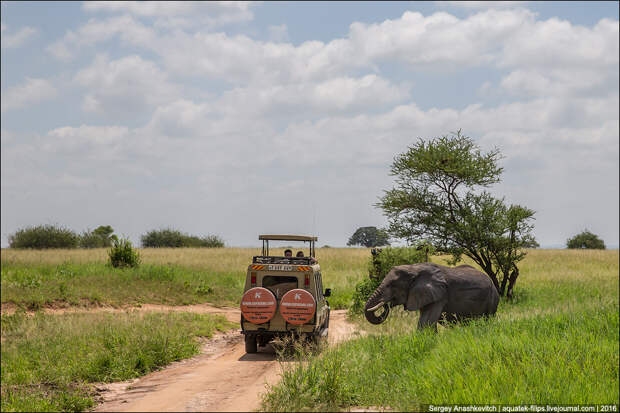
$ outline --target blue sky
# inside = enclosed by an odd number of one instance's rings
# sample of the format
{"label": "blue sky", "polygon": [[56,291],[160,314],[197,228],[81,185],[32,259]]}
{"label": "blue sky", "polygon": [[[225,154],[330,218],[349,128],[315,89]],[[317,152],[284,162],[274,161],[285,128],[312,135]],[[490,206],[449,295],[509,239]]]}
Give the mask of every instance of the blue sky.
{"label": "blue sky", "polygon": [[392,183],[388,173],[391,160],[419,137],[439,136],[460,128],[484,149],[499,147],[505,156],[503,182],[493,189],[494,194],[536,210],[535,236],[543,246],[562,246],[567,238],[586,227],[601,236],[609,246],[618,246],[618,102],[619,98],[618,2],[322,2],[152,3],[2,2],[2,117],[1,244],[7,246],[7,236],[25,225],[57,223],[79,231],[107,224],[135,241],[149,229],[171,226],[193,234],[220,234],[229,245],[255,246],[260,232],[316,233],[320,244],[343,245],[358,226],[385,225],[385,217],[372,205]]}

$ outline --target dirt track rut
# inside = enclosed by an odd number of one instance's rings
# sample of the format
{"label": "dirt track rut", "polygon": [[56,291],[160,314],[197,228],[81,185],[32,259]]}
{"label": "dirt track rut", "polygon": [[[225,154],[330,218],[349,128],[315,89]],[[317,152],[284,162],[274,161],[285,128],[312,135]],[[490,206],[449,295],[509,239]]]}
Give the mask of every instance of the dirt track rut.
{"label": "dirt track rut", "polygon": [[[99,389],[104,402],[97,407],[95,411],[251,411],[260,408],[261,395],[266,389],[266,384],[275,384],[279,378],[280,366],[276,359],[274,350],[270,345],[260,348],[257,354],[246,354],[241,334],[238,330],[219,335],[205,344],[201,353],[193,358],[174,363],[166,368],[131,381],[101,385]],[[346,310],[332,310],[330,319],[329,340],[330,345],[347,339],[356,334],[354,326],[346,321]],[[230,308],[219,308],[201,305],[194,310],[206,313],[222,313],[232,321],[238,321],[240,317],[239,310]]]}

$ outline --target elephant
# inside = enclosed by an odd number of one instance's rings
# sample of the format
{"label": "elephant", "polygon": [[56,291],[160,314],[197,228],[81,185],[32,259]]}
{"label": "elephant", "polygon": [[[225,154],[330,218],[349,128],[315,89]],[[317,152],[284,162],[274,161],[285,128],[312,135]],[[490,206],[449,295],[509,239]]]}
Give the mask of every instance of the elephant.
{"label": "elephant", "polygon": [[[387,318],[390,308],[402,304],[406,310],[413,311],[420,310],[418,328],[431,327],[436,330],[438,322],[451,322],[462,321],[481,316],[495,315],[499,301],[499,295],[493,283],[487,275],[468,265],[462,265],[455,267],[448,267],[432,263],[422,263],[418,264],[394,266],[369,298],[365,306],[365,317],[372,324],[382,324]],[[384,311],[379,315],[374,314],[380,307],[384,307]]]}

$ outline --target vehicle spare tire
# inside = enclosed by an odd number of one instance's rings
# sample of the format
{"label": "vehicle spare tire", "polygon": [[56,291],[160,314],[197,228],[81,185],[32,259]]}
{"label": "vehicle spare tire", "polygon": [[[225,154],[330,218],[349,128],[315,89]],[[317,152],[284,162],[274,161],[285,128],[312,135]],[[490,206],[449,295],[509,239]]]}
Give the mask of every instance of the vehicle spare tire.
{"label": "vehicle spare tire", "polygon": [[241,311],[244,318],[248,321],[254,324],[260,324],[265,323],[272,319],[276,312],[277,306],[277,302],[273,293],[268,289],[260,287],[254,287],[247,291],[243,296],[241,300]]}
{"label": "vehicle spare tire", "polygon": [[280,302],[280,313],[287,322],[294,325],[301,325],[310,321],[314,315],[316,310],[316,303],[314,298],[308,291],[301,289],[293,289],[284,294]]}

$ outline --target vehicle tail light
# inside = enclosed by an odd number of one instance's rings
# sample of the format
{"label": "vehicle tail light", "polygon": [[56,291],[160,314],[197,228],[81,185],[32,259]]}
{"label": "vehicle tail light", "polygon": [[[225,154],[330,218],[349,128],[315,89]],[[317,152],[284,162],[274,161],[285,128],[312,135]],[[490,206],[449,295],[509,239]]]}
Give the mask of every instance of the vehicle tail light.
{"label": "vehicle tail light", "polygon": [[309,274],[305,274],[305,279],[304,284],[305,288],[308,288],[310,284],[310,276]]}
{"label": "vehicle tail light", "polygon": [[251,285],[254,286],[256,285],[256,273],[252,272],[251,275]]}

